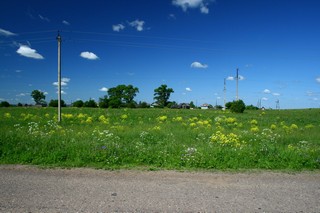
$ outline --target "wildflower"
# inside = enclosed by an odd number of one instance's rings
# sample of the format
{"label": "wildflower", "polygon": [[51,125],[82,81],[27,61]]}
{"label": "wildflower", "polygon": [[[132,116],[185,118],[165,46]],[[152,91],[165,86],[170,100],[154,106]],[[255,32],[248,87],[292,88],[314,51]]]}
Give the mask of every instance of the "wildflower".
{"label": "wildflower", "polygon": [[11,114],[9,113],[5,113],[4,116],[6,118],[11,118]]}
{"label": "wildflower", "polygon": [[158,131],[162,129],[161,128],[160,126],[157,126],[153,127],[153,131],[154,130]]}
{"label": "wildflower", "polygon": [[167,120],[167,116],[163,115],[165,116],[159,116],[157,119],[158,122],[165,122]]}
{"label": "wildflower", "polygon": [[314,127],[314,125],[310,124],[309,124],[304,127],[307,129],[315,128]]}
{"label": "wildflower", "polygon": [[77,117],[78,119],[82,119],[88,116],[82,113],[80,113]]}
{"label": "wildflower", "polygon": [[274,124],[271,124],[270,129],[272,130],[274,130],[278,127]]}
{"label": "wildflower", "polygon": [[257,120],[254,119],[250,121],[250,124],[253,125],[257,125],[258,124]]}
{"label": "wildflower", "polygon": [[298,128],[299,127],[295,124],[291,124],[290,129],[293,130],[297,130]]}
{"label": "wildflower", "polygon": [[190,123],[190,125],[189,123],[190,127],[196,127],[197,126],[196,123]]}
{"label": "wildflower", "polygon": [[88,117],[86,120],[86,123],[92,123],[93,119],[92,117]]}
{"label": "wildflower", "polygon": [[123,114],[122,116],[121,114],[121,119],[125,120],[126,118],[127,120],[128,116],[127,114]]}
{"label": "wildflower", "polygon": [[180,122],[183,121],[183,118],[179,116],[180,117],[173,118],[173,122],[174,121]]}
{"label": "wildflower", "polygon": [[68,119],[74,118],[73,117],[73,115],[72,114],[68,114],[62,113],[62,117]]}
{"label": "wildflower", "polygon": [[259,128],[255,126],[256,127],[253,127],[249,130],[254,133],[255,133],[259,132]]}
{"label": "wildflower", "polygon": [[107,118],[103,115],[99,116],[98,120],[103,123],[106,124],[110,123],[109,122],[109,119]]}
{"label": "wildflower", "polygon": [[232,124],[236,122],[236,118],[230,117],[228,117],[228,119],[227,117],[225,121],[230,124]]}

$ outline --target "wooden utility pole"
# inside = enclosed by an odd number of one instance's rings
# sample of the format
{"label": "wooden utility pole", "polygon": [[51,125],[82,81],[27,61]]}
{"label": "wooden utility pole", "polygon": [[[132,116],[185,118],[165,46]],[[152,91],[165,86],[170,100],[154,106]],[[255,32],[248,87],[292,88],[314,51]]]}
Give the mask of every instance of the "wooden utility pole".
{"label": "wooden utility pole", "polygon": [[224,103],[223,110],[227,109],[226,108],[226,78],[224,78]]}
{"label": "wooden utility pole", "polygon": [[62,41],[60,34],[58,30],[58,35],[56,39],[57,39],[58,43],[58,122],[61,122],[61,39]]}
{"label": "wooden utility pole", "polygon": [[236,101],[240,100],[239,99],[238,92],[238,84],[239,78],[238,69],[237,67],[236,78]]}

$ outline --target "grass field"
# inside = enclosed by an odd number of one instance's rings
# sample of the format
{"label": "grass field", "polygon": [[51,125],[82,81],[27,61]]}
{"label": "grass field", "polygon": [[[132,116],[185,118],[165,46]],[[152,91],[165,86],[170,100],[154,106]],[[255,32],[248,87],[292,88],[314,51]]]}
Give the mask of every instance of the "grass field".
{"label": "grass field", "polygon": [[0,108],[0,164],[29,164],[49,166],[72,167],[90,167],[111,169],[124,168],[171,169],[272,169],[309,170],[320,169],[320,109],[288,110],[246,111],[242,114],[235,114],[227,112],[210,110],[139,109],[113,109],[63,108],[62,122],[57,124],[57,110],[53,108]]}

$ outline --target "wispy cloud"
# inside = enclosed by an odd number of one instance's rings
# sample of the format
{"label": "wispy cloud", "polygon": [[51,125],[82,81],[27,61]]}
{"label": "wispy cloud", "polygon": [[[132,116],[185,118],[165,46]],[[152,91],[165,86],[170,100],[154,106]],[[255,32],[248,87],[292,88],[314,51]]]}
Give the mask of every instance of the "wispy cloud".
{"label": "wispy cloud", "polygon": [[[226,79],[226,80],[231,81],[236,80],[236,77],[228,76]],[[241,75],[239,75],[238,78],[238,80],[243,81],[241,80],[245,80],[245,77]]]}
{"label": "wispy cloud", "polygon": [[[61,86],[67,86],[67,83],[62,81],[61,82]],[[58,82],[53,82],[54,87],[55,86],[58,86]]]}
{"label": "wispy cloud", "polygon": [[319,77],[315,79],[319,84],[320,82],[320,77]]}
{"label": "wispy cloud", "polygon": [[44,57],[38,53],[37,52],[36,50],[31,48],[28,46],[24,45],[20,45],[19,49],[16,52],[21,55],[29,58],[40,59],[44,59]]}
{"label": "wispy cloud", "polygon": [[263,89],[263,93],[268,94],[272,93],[271,92],[269,89],[265,89],[264,91]]}
{"label": "wispy cloud", "polygon": [[168,19],[175,20],[176,20],[176,18],[175,14],[169,14],[168,17]]}
{"label": "wispy cloud", "polygon": [[113,25],[112,27],[113,31],[119,32],[125,29],[125,26],[122,24],[116,24],[118,25]]}
{"label": "wispy cloud", "polygon": [[65,20],[64,20],[61,22],[65,25],[70,25],[70,22],[69,22]]}
{"label": "wispy cloud", "polygon": [[208,68],[208,65],[207,64],[203,64],[199,62],[193,62],[191,65],[192,68],[200,68],[204,69]]}
{"label": "wispy cloud", "polygon": [[268,98],[264,97],[260,100],[267,101],[268,101]]}
{"label": "wispy cloud", "polygon": [[22,97],[28,95],[28,93],[22,93],[15,95],[18,97]]}
{"label": "wispy cloud", "polygon": [[191,88],[187,87],[185,90],[189,92],[193,91],[192,90]]}
{"label": "wispy cloud", "polygon": [[50,19],[41,15],[40,13],[39,15],[38,15],[41,20],[48,22],[50,22]]}
{"label": "wispy cloud", "polygon": [[81,52],[80,56],[83,58],[90,60],[97,60],[100,58],[94,53],[90,52],[86,51],[87,52]]}
{"label": "wispy cloud", "polygon": [[[67,86],[68,84],[71,80],[72,79],[64,77],[62,78],[61,79],[61,86]],[[54,87],[55,86],[58,86],[58,82],[53,82]]]}
{"label": "wispy cloud", "polygon": [[210,13],[209,12],[209,10],[208,6],[210,1],[208,0],[173,0],[172,3],[174,5],[178,7],[181,7],[184,12],[186,12],[189,8],[193,9],[195,8],[199,8],[201,13],[206,14]]}
{"label": "wispy cloud", "polygon": [[138,19],[134,20],[136,21],[129,22],[129,25],[132,27],[136,28],[137,31],[143,31],[144,29],[144,27],[145,21],[141,21]]}
{"label": "wispy cloud", "polygon": [[282,94],[278,93],[275,92],[271,94],[274,96],[280,96]]}
{"label": "wispy cloud", "polygon": [[1,27],[0,29],[0,35],[3,36],[9,37],[10,36],[16,36],[17,34],[11,32],[3,29]]}
{"label": "wispy cloud", "polygon": [[67,83],[71,81],[71,79],[69,78],[64,77],[60,79],[62,80],[60,81]]}
{"label": "wispy cloud", "polygon": [[99,89],[99,91],[106,92],[108,92],[108,88],[104,87],[103,87]]}

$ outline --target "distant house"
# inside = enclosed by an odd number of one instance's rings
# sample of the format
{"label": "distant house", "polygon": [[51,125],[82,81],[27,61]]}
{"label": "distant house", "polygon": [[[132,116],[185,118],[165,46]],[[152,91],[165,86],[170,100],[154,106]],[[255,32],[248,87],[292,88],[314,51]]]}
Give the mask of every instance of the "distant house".
{"label": "distant house", "polygon": [[201,109],[209,109],[209,104],[205,103],[201,105]]}
{"label": "distant house", "polygon": [[158,103],[155,102],[151,104],[150,107],[152,108],[156,108],[160,106]]}
{"label": "distant house", "polygon": [[190,109],[190,104],[186,103],[181,103],[180,105],[179,103],[179,108],[182,109]]}

